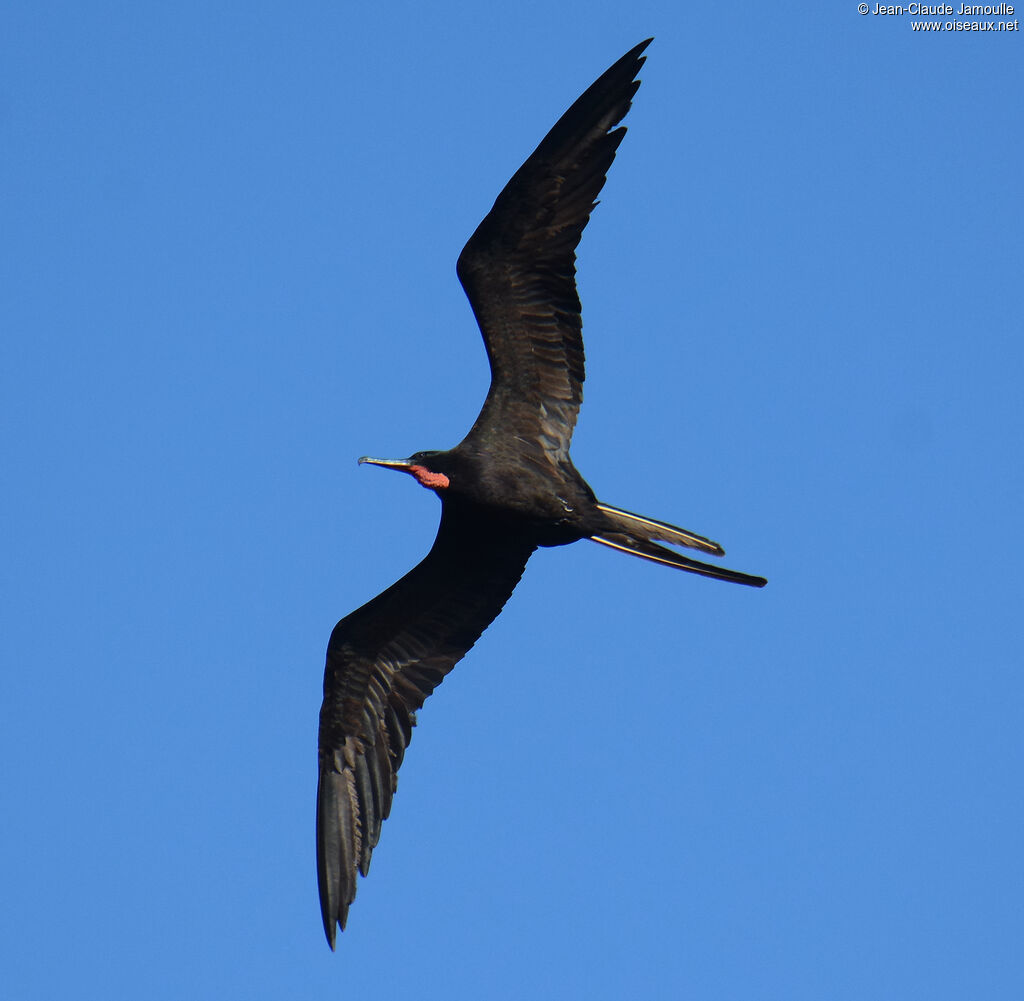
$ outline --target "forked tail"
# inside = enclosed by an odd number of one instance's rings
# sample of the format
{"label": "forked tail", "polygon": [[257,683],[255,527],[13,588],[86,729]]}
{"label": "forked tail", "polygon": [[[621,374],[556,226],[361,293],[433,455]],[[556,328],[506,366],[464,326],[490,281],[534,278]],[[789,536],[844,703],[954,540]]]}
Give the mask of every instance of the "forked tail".
{"label": "forked tail", "polygon": [[660,521],[631,513],[599,502],[598,507],[611,523],[610,528],[590,536],[593,541],[642,558],[700,575],[756,587],[763,587],[767,582],[765,578],[754,576],[689,559],[657,543],[664,542],[695,549],[717,556],[725,555],[719,544],[696,534]]}

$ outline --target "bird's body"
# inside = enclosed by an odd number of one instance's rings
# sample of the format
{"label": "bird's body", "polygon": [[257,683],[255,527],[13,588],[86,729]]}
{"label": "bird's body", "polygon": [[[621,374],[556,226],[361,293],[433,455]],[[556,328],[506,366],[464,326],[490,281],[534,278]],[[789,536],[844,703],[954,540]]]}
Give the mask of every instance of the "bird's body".
{"label": "bird's body", "polygon": [[628,112],[648,39],[621,58],[574,103],[509,182],[458,258],[458,273],[480,325],[491,366],[491,385],[479,417],[461,443],[449,451],[421,452],[403,460],[359,460],[406,471],[442,499],[442,515],[435,543],[423,561],[387,590],[339,622],[329,640],[320,723],[317,821],[318,877],[324,927],[331,946],[354,897],[357,871],[365,875],[396,787],[396,776],[415,722],[414,713],[502,609],[535,549],[589,539],[637,556],[702,575],[760,587],[765,580],[690,559],[659,543],[666,542],[721,556],[721,546],[694,533],[599,502],[570,459],[569,446],[582,396],[584,362],[579,299],[575,287],[575,250],[625,129],[615,127]]}

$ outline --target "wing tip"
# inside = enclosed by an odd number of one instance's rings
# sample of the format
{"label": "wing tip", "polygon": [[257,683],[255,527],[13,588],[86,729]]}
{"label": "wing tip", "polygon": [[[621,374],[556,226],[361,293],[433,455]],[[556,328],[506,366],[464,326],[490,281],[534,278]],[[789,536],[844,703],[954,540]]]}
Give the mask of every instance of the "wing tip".
{"label": "wing tip", "polygon": [[344,791],[338,787],[344,780],[343,776],[321,765],[317,796],[317,875],[322,921],[326,938],[331,950],[335,952],[337,931],[339,927],[344,931],[349,906],[355,895],[355,875],[349,859],[352,851],[347,843],[341,812],[344,808],[339,793]]}
{"label": "wing tip", "polygon": [[640,56],[654,40],[654,36],[650,36],[638,44],[626,55],[640,58],[642,62],[647,56]]}
{"label": "wing tip", "polygon": [[643,54],[648,47],[654,40],[654,36],[650,36],[636,45],[631,49],[615,64],[613,68],[617,68],[622,65],[626,65],[630,63],[635,63],[635,67],[631,75],[635,77],[646,61],[647,56]]}

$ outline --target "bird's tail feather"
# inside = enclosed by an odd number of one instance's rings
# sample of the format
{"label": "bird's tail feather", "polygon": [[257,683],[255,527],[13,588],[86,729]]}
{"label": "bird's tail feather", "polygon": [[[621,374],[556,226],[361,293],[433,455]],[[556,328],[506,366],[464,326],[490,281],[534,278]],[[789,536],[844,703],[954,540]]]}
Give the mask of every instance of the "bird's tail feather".
{"label": "bird's tail feather", "polygon": [[648,540],[656,540],[703,551],[718,556],[724,555],[724,549],[716,542],[691,532],[657,520],[642,516],[599,502],[597,506],[612,522],[616,530]]}
{"label": "bird's tail feather", "polygon": [[601,503],[598,507],[610,522],[610,528],[589,537],[594,541],[641,558],[712,578],[758,587],[764,586],[767,582],[764,578],[726,569],[687,558],[659,544],[655,540],[696,549],[718,556],[725,554],[723,548],[713,541],[683,529]]}

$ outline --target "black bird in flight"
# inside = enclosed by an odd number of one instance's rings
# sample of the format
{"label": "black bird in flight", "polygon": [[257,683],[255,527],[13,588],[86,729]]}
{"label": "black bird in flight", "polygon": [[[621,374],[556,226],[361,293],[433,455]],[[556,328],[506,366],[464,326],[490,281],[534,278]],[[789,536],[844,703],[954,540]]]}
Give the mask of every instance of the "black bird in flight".
{"label": "black bird in flight", "polygon": [[680,528],[599,502],[570,459],[569,446],[581,401],[584,366],[580,304],[575,282],[575,251],[626,128],[618,126],[630,107],[648,38],[617,61],[564,114],[506,186],[461,253],[456,269],[481,329],[491,368],[491,385],[478,418],[462,442],[449,451],[424,451],[402,460],[359,459],[408,473],[442,499],[438,533],[428,556],[398,582],[339,622],[329,639],[319,733],[319,779],[317,803],[317,864],[323,925],[331,948],[356,893],[356,872],[366,875],[396,788],[397,774],[415,723],[415,712],[501,611],[535,549],[589,539],[625,553],[705,576],[761,588],[766,579],[691,560],[658,543],[668,543],[722,556],[719,544]]}

